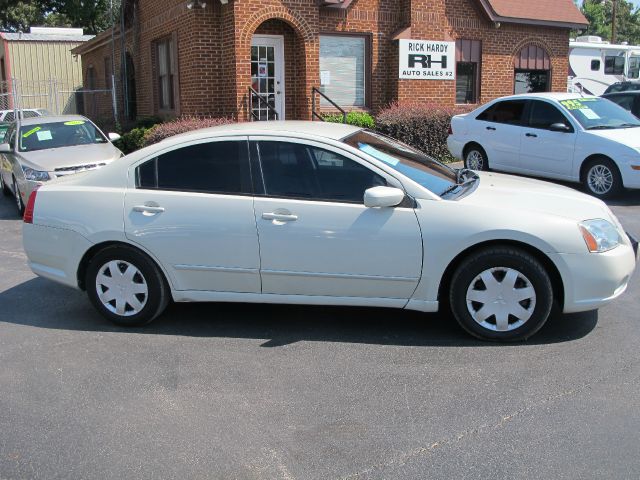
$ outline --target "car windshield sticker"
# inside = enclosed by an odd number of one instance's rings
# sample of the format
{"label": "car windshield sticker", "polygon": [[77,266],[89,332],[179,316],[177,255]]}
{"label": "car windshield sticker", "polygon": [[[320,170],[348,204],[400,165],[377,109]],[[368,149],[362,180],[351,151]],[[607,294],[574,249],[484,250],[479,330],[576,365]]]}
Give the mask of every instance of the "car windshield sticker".
{"label": "car windshield sticker", "polygon": [[23,134],[22,137],[25,138],[29,137],[29,136],[38,131],[42,129],[41,128],[39,125],[38,127],[36,127]]}
{"label": "car windshield sticker", "polygon": [[53,140],[52,139],[52,135],[50,130],[43,130],[45,131],[40,131],[36,132],[37,137],[39,141]]}
{"label": "car windshield sticker", "polygon": [[596,112],[589,108],[584,108],[577,111],[584,115],[587,119],[592,120],[597,120],[601,118]]}
{"label": "car windshield sticker", "polygon": [[599,99],[593,98],[583,98],[585,99],[580,99],[566,100],[559,102],[569,110],[579,110],[589,108],[588,105],[585,105],[585,102],[594,102]]}
{"label": "car windshield sticker", "polygon": [[85,121],[79,120],[73,120],[75,121],[70,121],[64,122],[64,125],[70,126],[77,125],[81,125],[85,124]]}
{"label": "car windshield sticker", "polygon": [[400,161],[394,157],[383,152],[370,145],[362,143],[358,143],[358,147],[361,151],[370,155],[375,158],[384,162],[392,166],[396,166]]}

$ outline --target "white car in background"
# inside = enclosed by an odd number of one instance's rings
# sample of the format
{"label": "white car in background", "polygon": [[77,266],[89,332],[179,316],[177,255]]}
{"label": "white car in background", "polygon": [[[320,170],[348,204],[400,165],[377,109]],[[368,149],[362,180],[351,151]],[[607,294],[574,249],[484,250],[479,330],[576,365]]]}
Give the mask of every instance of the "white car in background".
{"label": "white car in background", "polygon": [[52,114],[46,109],[23,109],[21,110],[0,110],[0,122],[11,122],[16,120],[16,113],[19,118],[31,118],[43,116],[48,116]]}
{"label": "white car in background", "polygon": [[19,212],[23,212],[26,202],[34,188],[46,182],[59,177],[99,168],[122,156],[122,152],[111,143],[121,137],[117,134],[111,133],[106,136],[86,117],[75,115],[35,117],[18,120],[10,125],[0,145],[0,189],[4,195],[13,195]]}
{"label": "white car in background", "polygon": [[466,114],[453,117],[448,142],[449,150],[454,157],[464,160],[466,167],[475,170],[492,170],[536,176],[581,183],[588,192],[596,197],[607,198],[616,195],[624,188],[640,189],[640,120],[626,110],[604,98],[561,93],[537,93],[500,98]]}
{"label": "white car in background", "polygon": [[503,341],[525,339],[539,330],[547,319],[554,301],[564,313],[596,309],[624,293],[635,266],[637,246],[603,202],[568,188],[510,176],[450,168],[401,143],[358,127],[320,122],[256,122],[217,127],[176,136],[136,152],[95,171],[50,182],[31,194],[24,217],[23,244],[34,273],[72,287],[84,289],[99,312],[121,326],[148,324],[163,311],[169,301],[255,302],[386,307],[432,312],[448,304],[460,325],[476,337]]}

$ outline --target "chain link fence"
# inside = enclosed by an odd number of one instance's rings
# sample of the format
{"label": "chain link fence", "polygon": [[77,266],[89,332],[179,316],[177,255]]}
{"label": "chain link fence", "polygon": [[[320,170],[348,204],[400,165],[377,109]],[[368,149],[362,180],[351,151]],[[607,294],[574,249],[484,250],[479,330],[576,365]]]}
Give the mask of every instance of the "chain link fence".
{"label": "chain link fence", "polygon": [[60,115],[67,114],[79,114],[87,117],[100,126],[111,126],[116,124],[116,115],[114,111],[114,103],[115,93],[113,89],[103,89],[87,88],[54,79],[43,81],[25,81],[18,79],[12,79],[7,81],[0,82],[0,108],[4,121],[10,121],[16,118],[19,111],[39,110],[46,114]]}

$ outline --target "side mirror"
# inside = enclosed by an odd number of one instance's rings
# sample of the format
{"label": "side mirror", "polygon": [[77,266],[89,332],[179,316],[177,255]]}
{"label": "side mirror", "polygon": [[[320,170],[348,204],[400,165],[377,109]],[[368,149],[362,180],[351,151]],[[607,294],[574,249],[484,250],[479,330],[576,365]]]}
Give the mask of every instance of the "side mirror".
{"label": "side mirror", "polygon": [[108,136],[109,140],[113,142],[118,140],[122,137],[119,134],[111,132],[112,133],[108,133]]}
{"label": "side mirror", "polygon": [[403,190],[394,187],[378,186],[367,189],[364,194],[364,203],[366,207],[378,207],[382,208],[387,207],[393,207],[398,205],[405,199],[405,194]]}
{"label": "side mirror", "polygon": [[3,143],[1,144],[0,145],[0,153],[11,153],[12,151],[11,145],[7,143]]}
{"label": "side mirror", "polygon": [[550,124],[549,129],[550,131],[557,132],[569,133],[572,129],[564,123],[555,123],[551,125]]}

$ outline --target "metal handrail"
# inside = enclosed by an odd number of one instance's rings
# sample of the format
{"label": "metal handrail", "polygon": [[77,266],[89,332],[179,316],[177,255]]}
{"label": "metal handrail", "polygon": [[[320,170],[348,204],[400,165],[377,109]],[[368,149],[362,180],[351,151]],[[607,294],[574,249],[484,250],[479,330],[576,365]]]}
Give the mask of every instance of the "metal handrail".
{"label": "metal handrail", "polygon": [[277,110],[270,104],[266,98],[265,98],[258,92],[249,85],[248,106],[248,111],[254,119],[260,121],[260,117],[253,111],[253,98],[254,96],[258,98],[260,104],[266,105],[268,110],[274,114],[276,120],[280,119]]}
{"label": "metal handrail", "polygon": [[320,119],[321,121],[325,121],[323,117],[316,111],[316,93],[319,94],[333,106],[339,111],[341,112],[343,119],[343,123],[347,124],[347,112],[343,109],[325,94],[316,87],[312,87],[312,121],[314,117]]}

